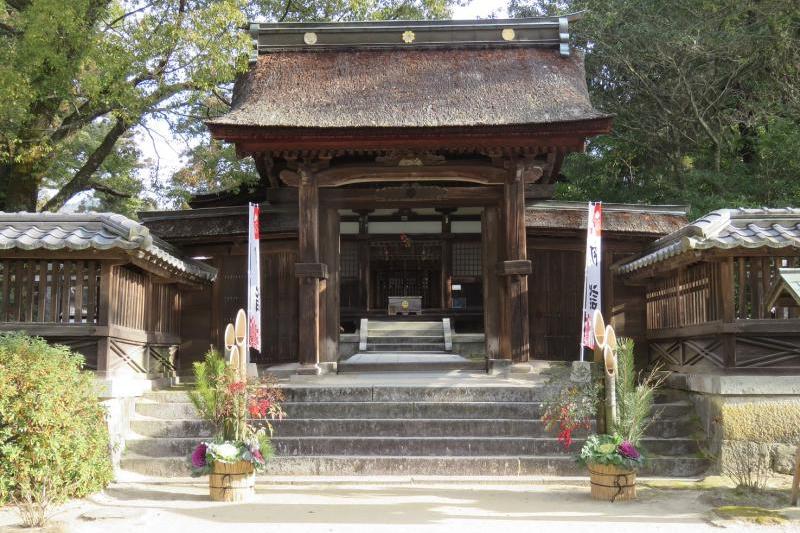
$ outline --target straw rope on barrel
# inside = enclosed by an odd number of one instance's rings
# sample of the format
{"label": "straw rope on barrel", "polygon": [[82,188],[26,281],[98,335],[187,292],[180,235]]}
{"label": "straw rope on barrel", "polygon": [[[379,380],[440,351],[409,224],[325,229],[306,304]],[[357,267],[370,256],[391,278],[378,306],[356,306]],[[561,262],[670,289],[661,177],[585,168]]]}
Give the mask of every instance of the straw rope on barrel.
{"label": "straw rope on barrel", "polygon": [[255,475],[253,465],[245,460],[232,463],[214,462],[209,478],[209,491],[211,499],[215,501],[238,502],[250,500],[255,492]]}
{"label": "straw rope on barrel", "polygon": [[591,497],[594,499],[613,502],[631,500],[636,498],[636,472],[633,470],[628,470],[612,465],[590,464],[588,466],[590,474],[590,479]]}

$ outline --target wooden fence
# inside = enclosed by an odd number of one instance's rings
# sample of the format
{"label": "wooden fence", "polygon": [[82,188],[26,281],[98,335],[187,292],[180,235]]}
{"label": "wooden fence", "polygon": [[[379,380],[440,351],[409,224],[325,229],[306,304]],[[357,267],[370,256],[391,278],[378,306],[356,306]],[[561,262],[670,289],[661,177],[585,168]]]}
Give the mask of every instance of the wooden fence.
{"label": "wooden fence", "polygon": [[696,368],[701,366],[761,372],[796,371],[800,366],[800,322],[796,308],[777,307],[767,308],[765,302],[770,289],[777,280],[779,268],[800,265],[800,258],[796,257],[751,255],[723,258],[673,270],[667,275],[649,283],[646,297],[647,305],[647,335],[651,360],[662,363],[673,369]]}
{"label": "wooden fence", "polygon": [[650,286],[647,292],[647,329],[652,330],[681,327],[709,322],[720,319],[720,308],[718,288],[718,272],[714,263],[701,263],[687,268],[677,270],[674,276],[658,280]]}
{"label": "wooden fence", "polygon": [[69,261],[31,260],[0,260],[0,322],[8,322],[74,324],[96,324],[98,320],[100,277],[100,265],[98,261],[86,260]]}
{"label": "wooden fence", "polygon": [[[0,323],[44,324],[70,326],[100,324],[106,322],[100,317],[101,297],[107,299],[108,311],[107,325],[115,325],[142,331],[178,335],[180,319],[180,293],[175,285],[154,283],[150,276],[133,268],[118,266],[104,270],[100,260],[42,260],[21,259],[0,261]],[[110,273],[108,295],[101,295],[104,271]]]}

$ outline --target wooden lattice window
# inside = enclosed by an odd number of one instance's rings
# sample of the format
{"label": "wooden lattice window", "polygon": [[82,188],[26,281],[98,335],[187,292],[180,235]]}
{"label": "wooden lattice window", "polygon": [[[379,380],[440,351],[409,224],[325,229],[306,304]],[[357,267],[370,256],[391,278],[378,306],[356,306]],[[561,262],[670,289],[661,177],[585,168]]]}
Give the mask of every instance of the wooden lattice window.
{"label": "wooden lattice window", "polygon": [[354,242],[342,242],[340,252],[340,275],[342,280],[357,280],[359,275],[358,268],[358,244]]}
{"label": "wooden lattice window", "polygon": [[480,277],[482,273],[481,250],[481,244],[473,242],[455,242],[452,246],[452,270],[453,276],[462,277]]}

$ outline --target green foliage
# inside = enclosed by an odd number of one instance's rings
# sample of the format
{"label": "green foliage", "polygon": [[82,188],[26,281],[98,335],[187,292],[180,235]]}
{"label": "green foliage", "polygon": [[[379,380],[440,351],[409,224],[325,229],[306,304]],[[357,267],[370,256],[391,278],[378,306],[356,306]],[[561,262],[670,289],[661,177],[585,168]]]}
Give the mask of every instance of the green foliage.
{"label": "green foliage", "polygon": [[166,122],[175,134],[185,137],[190,170],[178,174],[174,184],[155,184],[178,204],[184,201],[187,183],[195,191],[234,187],[252,181],[255,174],[251,162],[238,162],[231,149],[211,141],[201,121],[229,107],[233,78],[247,69],[247,57],[252,45],[248,34],[240,30],[248,20],[284,21],[447,18],[452,0],[188,0],[41,0],[0,3],[0,210],[57,210],[77,194],[91,191],[94,197],[81,206],[131,213],[146,206],[141,201],[142,179],[139,155],[130,153],[131,134],[150,135],[157,144],[159,133],[149,131],[154,121]]}
{"label": "green foliage", "polygon": [[0,503],[4,502],[22,486],[36,492],[46,485],[50,493],[65,497],[79,497],[103,489],[113,478],[109,450],[109,438],[104,411],[97,398],[93,375],[82,370],[83,358],[62,346],[51,346],[42,339],[30,337],[20,333],[0,334]]}
{"label": "green foliage", "polygon": [[224,385],[231,377],[231,371],[218,351],[212,348],[205,355],[204,360],[193,363],[195,382],[194,388],[188,394],[191,401],[202,417],[214,425],[215,433],[221,436],[224,430],[224,418],[223,407]]}
{"label": "green foliage", "polygon": [[655,393],[665,379],[660,373],[658,367],[654,368],[639,380],[635,369],[634,342],[628,338],[619,338],[616,351],[617,363],[618,367],[616,376],[617,422],[614,428],[614,432],[627,441],[638,447],[640,442],[653,419],[652,414]]}
{"label": "green foliage", "polygon": [[671,0],[662,2],[626,0],[511,0],[509,8],[513,16],[560,13],[587,10],[584,19],[574,24],[575,45],[584,51],[589,88],[594,106],[615,115],[612,134],[592,139],[585,154],[571,154],[562,169],[567,181],[559,185],[557,196],[564,199],[689,204],[694,216],[721,207],[800,204],[798,181],[800,122],[800,14],[795,3],[772,0]]}

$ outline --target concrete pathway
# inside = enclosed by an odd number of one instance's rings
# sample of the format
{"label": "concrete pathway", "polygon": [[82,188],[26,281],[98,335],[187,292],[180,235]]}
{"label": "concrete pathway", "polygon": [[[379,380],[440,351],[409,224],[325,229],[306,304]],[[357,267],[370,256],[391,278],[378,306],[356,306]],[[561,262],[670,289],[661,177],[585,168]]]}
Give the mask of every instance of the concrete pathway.
{"label": "concrete pathway", "polygon": [[[370,482],[308,482],[259,484],[255,500],[247,503],[217,503],[208,501],[206,485],[199,483],[116,483],[103,494],[70,504],[53,519],[63,524],[61,531],[130,533],[143,531],[204,533],[235,532],[372,532],[482,532],[554,532],[581,531],[626,533],[647,531],[690,532],[717,531],[722,524],[710,523],[710,508],[695,490],[642,489],[638,501],[612,504],[590,500],[585,484],[538,484],[481,482],[437,483],[375,479]],[[725,524],[728,531],[800,531],[794,523],[782,526],[764,527],[742,524]],[[16,516],[9,508],[0,511],[0,530],[16,521]],[[21,531],[15,527],[6,531]]]}

